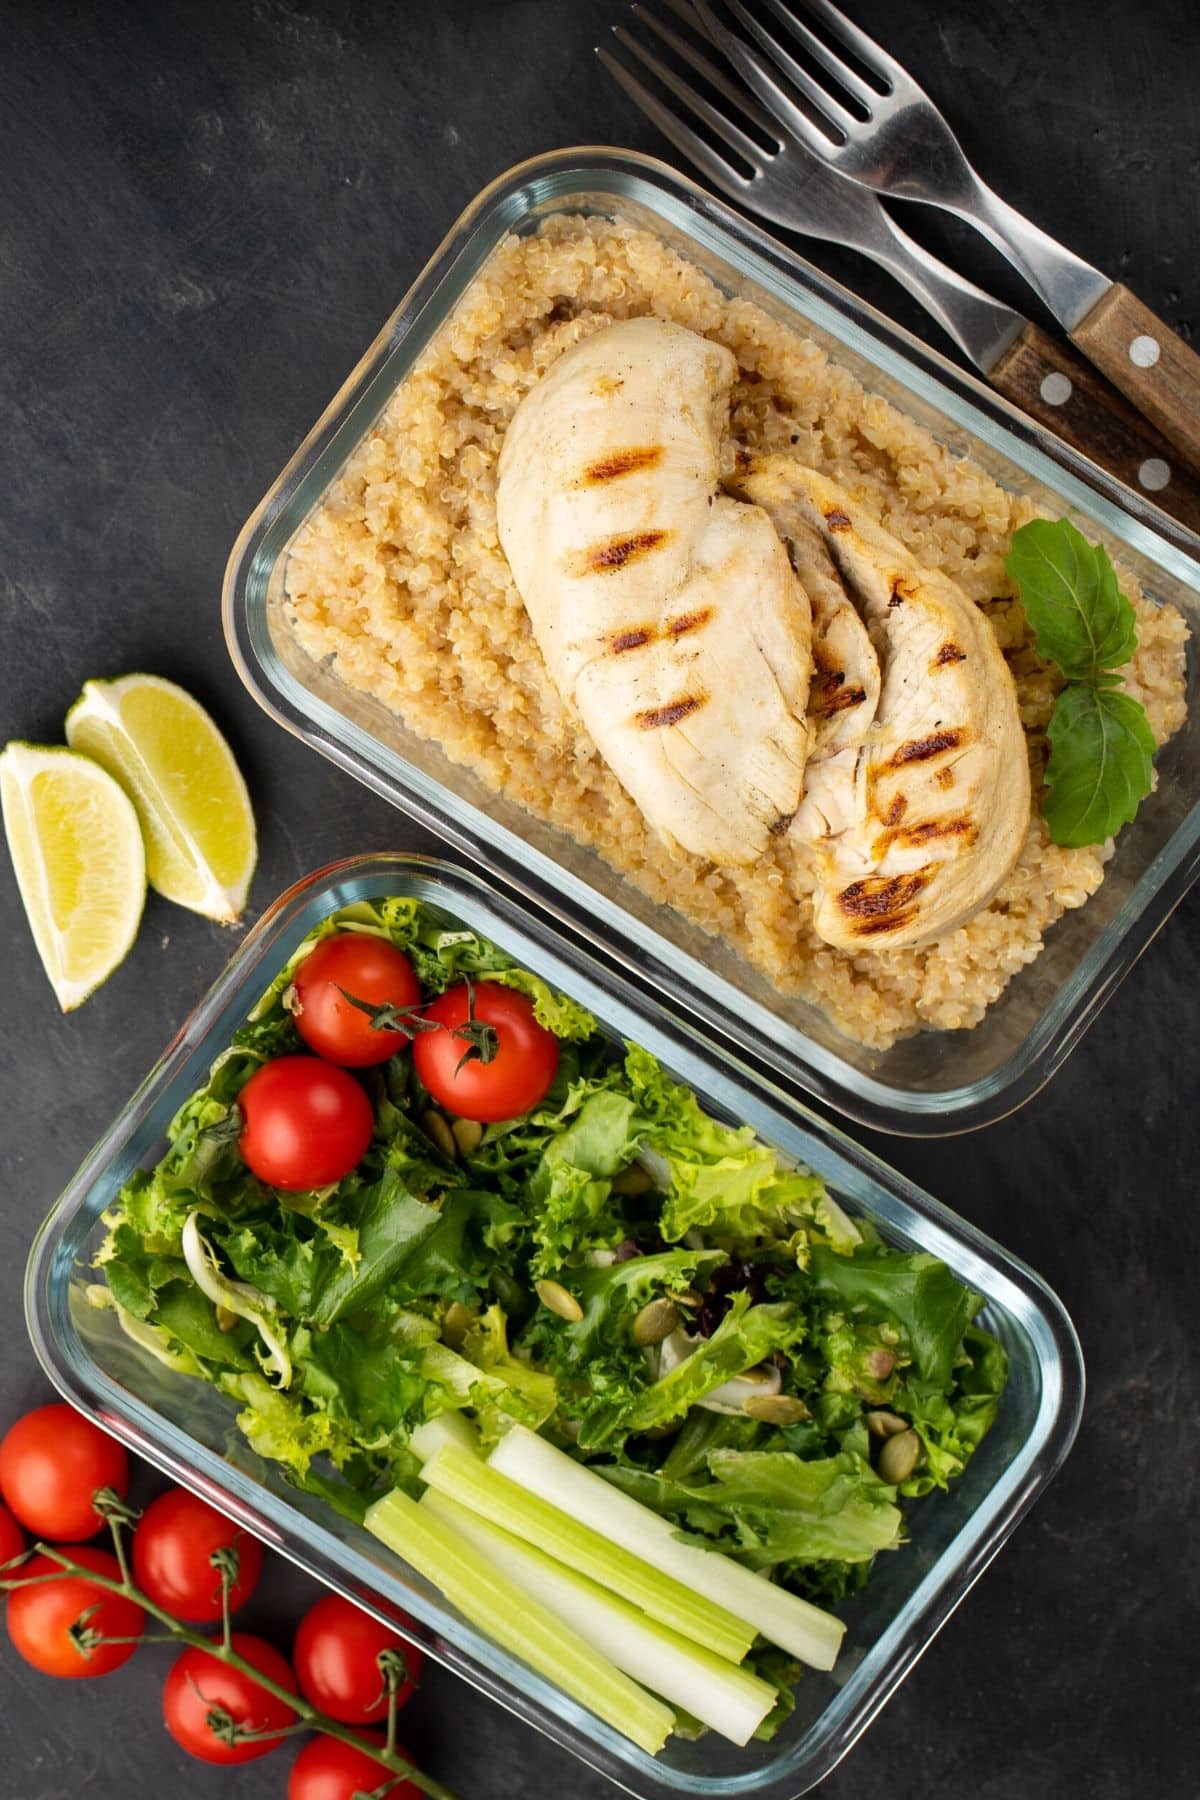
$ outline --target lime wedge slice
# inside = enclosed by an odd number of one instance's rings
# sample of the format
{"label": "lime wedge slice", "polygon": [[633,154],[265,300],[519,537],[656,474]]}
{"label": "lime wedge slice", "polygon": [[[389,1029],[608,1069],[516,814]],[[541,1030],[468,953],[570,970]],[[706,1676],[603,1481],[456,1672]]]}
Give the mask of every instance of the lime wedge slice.
{"label": "lime wedge slice", "polygon": [[37,949],[63,1011],[75,1009],[123,961],[133,942],[142,913],[146,884],[144,847],[136,813],[127,795],[108,773],[87,758],[66,749],[10,742],[0,754],[0,808],[20,891]]}
{"label": "lime wedge slice", "polygon": [[246,786],[228,744],[205,709],[181,688],[157,676],[134,674],[110,681],[90,680],[65,721],[69,746],[90,756],[119,781],[135,805],[145,839],[147,875],[151,886],[166,898],[210,918],[232,923],[244,908],[257,856],[256,827]]}

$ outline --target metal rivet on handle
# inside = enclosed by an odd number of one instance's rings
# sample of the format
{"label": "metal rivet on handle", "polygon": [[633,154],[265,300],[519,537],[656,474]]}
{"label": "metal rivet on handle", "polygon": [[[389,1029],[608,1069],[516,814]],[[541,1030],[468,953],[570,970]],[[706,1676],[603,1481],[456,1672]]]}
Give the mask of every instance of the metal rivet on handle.
{"label": "metal rivet on handle", "polygon": [[1134,338],[1129,345],[1129,358],[1134,365],[1140,368],[1151,368],[1158,362],[1161,354],[1161,348],[1157,340],[1151,336],[1142,334]]}
{"label": "metal rivet on handle", "polygon": [[1040,396],[1046,404],[1057,407],[1066,404],[1073,391],[1073,384],[1069,377],[1060,372],[1054,371],[1044,377],[1040,386]]}
{"label": "metal rivet on handle", "polygon": [[1150,491],[1160,491],[1167,486],[1171,478],[1170,466],[1161,458],[1150,458],[1143,462],[1138,471],[1138,479],[1141,486]]}

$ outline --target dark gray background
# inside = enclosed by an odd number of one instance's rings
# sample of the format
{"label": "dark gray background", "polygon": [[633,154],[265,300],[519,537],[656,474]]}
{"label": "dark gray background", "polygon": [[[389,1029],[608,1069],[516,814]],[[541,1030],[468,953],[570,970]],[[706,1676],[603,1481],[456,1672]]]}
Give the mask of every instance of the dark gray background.
{"label": "dark gray background", "polygon": [[[456,216],[483,183],[525,155],[578,141],[664,148],[593,62],[590,48],[622,10],[616,0],[406,0],[71,5],[0,6],[0,469],[0,735],[55,741],[83,678],[146,667],[186,683],[226,727],[250,779],[263,841],[251,917],[299,874],[343,853],[421,844],[405,820],[267,722],[239,686],[223,650],[218,603],[223,564],[238,527]],[[1200,973],[1200,902],[1187,902],[1052,1087],[1014,1119],[964,1140],[881,1143],[882,1153],[1039,1268],[1065,1298],[1082,1334],[1092,1388],[1080,1441],[1064,1473],[824,1793],[834,1800],[973,1794],[979,1800],[1194,1795],[1197,1408],[1195,1171],[1200,1147],[1193,999]],[[1197,323],[1200,145],[1195,100],[1200,19],[1193,1],[978,0],[963,6],[854,0],[854,12],[918,70],[960,123],[968,149],[1009,198],[1137,291],[1186,337]],[[151,897],[135,954],[77,1016],[61,1019],[35,960],[7,864],[0,861],[0,923],[6,955],[0,1280],[5,1337],[0,1422],[48,1395],[20,1328],[20,1273],[34,1225],[230,953],[232,935]],[[186,1761],[161,1730],[157,1699],[169,1652],[146,1649],[113,1680],[66,1689],[27,1671],[0,1643],[0,1794],[11,1800],[77,1795],[282,1796],[290,1752],[225,1775]],[[429,1768],[476,1800],[615,1791],[447,1676],[433,1673],[403,1727]],[[311,1589],[276,1561],[248,1620],[283,1643]],[[813,259],[918,331],[921,314],[869,264],[816,247]],[[922,220],[916,228],[1014,301],[1019,288],[980,241]]]}

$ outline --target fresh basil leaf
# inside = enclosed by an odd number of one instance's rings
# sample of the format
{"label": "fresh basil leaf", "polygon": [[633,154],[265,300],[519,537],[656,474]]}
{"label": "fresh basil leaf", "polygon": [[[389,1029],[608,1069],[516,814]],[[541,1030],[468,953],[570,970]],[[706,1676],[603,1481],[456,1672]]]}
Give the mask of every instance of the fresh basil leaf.
{"label": "fresh basil leaf", "polygon": [[1098,673],[1127,664],[1136,647],[1136,620],[1133,608],[1118,586],[1116,574],[1103,546],[1090,544],[1070,521],[1035,519],[1016,531],[1004,566],[1019,588],[1022,605],[1034,634],[1038,654],[1054,662],[1068,681],[1093,681]]}
{"label": "fresh basil leaf", "polygon": [[1054,843],[1071,848],[1103,842],[1134,817],[1141,801],[1150,791],[1155,740],[1143,709],[1137,701],[1116,687],[1070,684],[1059,694],[1048,730],[1051,752],[1046,771],[1048,793],[1043,809]]}

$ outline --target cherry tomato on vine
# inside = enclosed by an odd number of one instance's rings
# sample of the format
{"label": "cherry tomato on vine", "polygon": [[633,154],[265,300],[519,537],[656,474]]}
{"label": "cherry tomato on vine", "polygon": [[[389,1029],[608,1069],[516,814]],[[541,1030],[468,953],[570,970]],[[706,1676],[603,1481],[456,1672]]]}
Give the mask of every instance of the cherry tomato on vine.
{"label": "cherry tomato on vine", "polygon": [[238,1146],[250,1171],[269,1185],[289,1191],[304,1191],[337,1182],[359,1163],[370,1142],[375,1117],[365,1092],[347,1071],[310,1055],[288,1055],[262,1064],[242,1089],[237,1099],[245,1122]]}
{"label": "cherry tomato on vine", "polygon": [[26,1546],[24,1536],[8,1509],[0,1505],[0,1566],[21,1555]]}
{"label": "cherry tomato on vine", "polygon": [[[56,1566],[48,1557],[36,1556],[21,1571],[28,1584],[9,1591],[6,1606],[6,1623],[11,1642],[25,1661],[43,1673],[64,1679],[87,1679],[103,1676],[117,1669],[134,1654],[136,1642],[99,1644],[85,1653],[77,1648],[68,1633],[87,1613],[86,1628],[108,1637],[137,1639],[142,1633],[145,1617],[141,1608],[125,1596],[115,1595],[77,1575],[65,1574],[53,1581],[36,1581],[31,1578],[52,1574]],[[71,1551],[72,1560],[99,1574],[119,1580],[120,1568],[113,1554],[89,1546]]]}
{"label": "cherry tomato on vine", "polygon": [[381,939],[352,932],[342,932],[323,939],[295,971],[292,983],[299,1006],[293,1015],[298,1032],[310,1049],[333,1063],[352,1068],[380,1063],[401,1050],[410,1039],[408,1031],[373,1027],[370,1015],[346,998],[346,994],[377,1007],[411,1008],[420,1004],[420,987],[410,960],[398,949]]}
{"label": "cherry tomato on vine", "polygon": [[213,1552],[233,1546],[237,1552],[239,1574],[230,1591],[230,1608],[235,1611],[249,1599],[260,1578],[265,1553],[262,1543],[197,1496],[176,1487],[158,1496],[147,1508],[136,1526],[132,1541],[132,1565],[135,1582],[150,1600],[181,1620],[197,1623],[214,1622],[222,1617],[221,1576],[211,1560]]}
{"label": "cherry tomato on vine", "polygon": [[[219,1764],[252,1762],[278,1748],[283,1740],[278,1736],[231,1743],[224,1741],[208,1723],[209,1712],[224,1711],[236,1725],[254,1731],[283,1731],[297,1720],[295,1712],[238,1669],[199,1649],[187,1648],[175,1662],[164,1685],[163,1704],[165,1726],[181,1748],[201,1761]],[[287,1661],[273,1646],[250,1634],[233,1633],[232,1648],[266,1676],[295,1694],[296,1682]]]}
{"label": "cherry tomato on vine", "polygon": [[[387,1800],[421,1800],[420,1790],[413,1783],[391,1777],[386,1768],[361,1751],[327,1736],[317,1736],[304,1745],[291,1768],[286,1800],[355,1800],[356,1796],[373,1794],[386,1785]],[[366,1734],[382,1748],[385,1741],[381,1733]],[[410,1761],[408,1752],[398,1746],[400,1756]]]}
{"label": "cherry tomato on vine", "polygon": [[[421,1033],[413,1040],[413,1067],[435,1101],[456,1115],[484,1123],[503,1121],[528,1112],[544,1097],[557,1071],[559,1052],[556,1037],[537,1023],[531,1001],[520,992],[498,983],[484,981],[454,986],[424,1009],[424,1016],[445,1028]],[[490,1027],[491,1037],[482,1056],[463,1057],[481,1035],[471,1027]]]}
{"label": "cherry tomato on vine", "polygon": [[409,1677],[397,1690],[397,1705],[403,1705],[411,1696],[420,1676],[422,1657],[420,1650],[398,1638],[393,1630],[339,1595],[329,1593],[316,1603],[300,1621],[293,1649],[293,1661],[302,1694],[313,1704],[339,1722],[358,1725],[386,1719],[388,1709],[384,1681],[376,1659],[383,1651],[396,1651],[402,1656]]}
{"label": "cherry tomato on vine", "polygon": [[54,1403],[31,1411],[14,1424],[0,1443],[0,1493],[15,1518],[36,1536],[63,1543],[81,1541],[93,1536],[105,1523],[92,1506],[92,1496],[99,1488],[110,1487],[123,1497],[128,1483],[128,1463],[124,1448],[66,1403]]}

